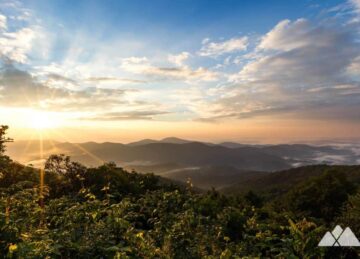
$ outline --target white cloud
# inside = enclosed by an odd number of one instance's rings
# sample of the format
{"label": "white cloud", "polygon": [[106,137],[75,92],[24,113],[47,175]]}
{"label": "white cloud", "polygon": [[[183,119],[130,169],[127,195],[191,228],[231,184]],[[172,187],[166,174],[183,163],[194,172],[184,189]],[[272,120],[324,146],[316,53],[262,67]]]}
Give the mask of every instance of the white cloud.
{"label": "white cloud", "polygon": [[121,68],[127,71],[134,73],[143,73],[149,69],[149,67],[151,67],[149,60],[145,57],[130,57],[126,58],[123,58],[121,62]]}
{"label": "white cloud", "polygon": [[354,41],[354,32],[342,28],[321,26],[314,25],[304,19],[300,19],[294,22],[286,20],[279,23],[269,32],[263,37],[257,48],[258,51],[271,51],[265,52],[253,61],[244,66],[237,76],[240,81],[274,82],[288,88],[288,87],[301,85],[304,87],[316,86],[313,84],[333,84],[345,79],[343,74],[360,49],[358,44]]}
{"label": "white cloud", "polygon": [[[333,112],[334,116],[342,116],[349,109],[360,105],[360,53],[358,37],[354,37],[355,24],[320,21],[318,25],[304,19],[281,21],[262,37],[254,51],[248,51],[250,38],[237,36],[228,40],[220,39],[216,42],[208,38],[202,39],[202,47],[195,57],[186,52],[175,52],[171,54],[145,47],[146,43],[120,39],[104,43],[92,36],[59,34],[50,30],[42,30],[37,27],[34,19],[20,20],[14,16],[0,16],[0,54],[14,61],[30,66],[31,75],[18,72],[17,79],[13,81],[8,75],[0,79],[12,86],[0,86],[0,94],[1,102],[11,105],[25,105],[19,93],[24,91],[36,105],[40,103],[50,108],[66,110],[95,109],[94,113],[101,114],[103,109],[110,110],[105,119],[151,118],[169,110],[168,106],[175,107],[175,111],[185,111],[189,117],[196,115],[207,120],[215,120],[229,117],[238,118],[282,114],[286,112],[309,114],[309,110],[328,111],[327,107],[340,107],[338,113]],[[66,43],[56,56],[61,58],[52,64],[52,51],[57,51],[59,37]],[[360,0],[352,0],[352,17],[360,13]],[[217,57],[218,64],[206,63],[206,67],[201,63],[204,59],[198,56]],[[175,93],[170,102],[163,99],[164,91]],[[186,65],[190,56],[195,59],[193,63],[201,64],[194,67]],[[149,58],[153,53],[166,58],[153,60]],[[223,76],[229,76],[230,81],[219,84]],[[145,56],[122,58],[140,53]],[[21,28],[7,32],[7,28]],[[54,98],[49,99],[50,93],[55,93]],[[158,108],[162,104],[166,104],[166,108]],[[130,111],[124,111],[124,107],[130,107]],[[348,1],[347,8],[351,8]],[[307,111],[303,107],[310,107]]]}
{"label": "white cloud", "polygon": [[172,63],[176,65],[181,66],[184,64],[184,60],[185,61],[190,57],[190,53],[186,52],[181,52],[180,54],[176,55],[170,55],[168,56],[168,60]]}
{"label": "white cloud", "polygon": [[353,23],[357,23],[356,24],[360,23],[360,0],[350,0],[350,5],[352,10],[354,14],[354,16],[352,20],[349,22]]}
{"label": "white cloud", "polygon": [[213,81],[217,79],[217,73],[214,72],[202,67],[196,68],[198,69],[193,69],[187,66],[173,67],[159,67],[152,65],[146,57],[129,57],[122,60],[121,68],[126,71],[138,74],[144,74],[155,78],[159,80],[181,80],[190,81],[194,80],[209,81]]}
{"label": "white cloud", "polygon": [[0,39],[0,51],[1,55],[6,57],[14,61],[21,63],[26,63],[28,59],[27,54],[32,48],[32,42],[35,38],[36,34],[34,30],[30,28],[23,28],[18,31],[14,32],[5,32],[1,34]]}
{"label": "white cloud", "polygon": [[151,110],[147,109],[149,110],[133,110],[119,111],[102,113],[98,113],[92,116],[88,116],[80,118],[81,119],[85,120],[106,121],[112,121],[133,120],[152,120],[157,116],[164,115],[170,113],[160,110]]}
{"label": "white cloud", "polygon": [[239,56],[238,56],[233,59],[233,63],[237,65],[241,64],[243,61],[243,57]]}
{"label": "white cloud", "polygon": [[248,43],[248,37],[244,36],[246,37],[237,38],[233,38],[229,40],[221,42],[210,42],[206,41],[203,45],[199,52],[200,57],[201,56],[213,56],[215,57],[223,54],[228,53],[239,51],[243,51],[247,49]]}
{"label": "white cloud", "polygon": [[177,105],[181,106],[181,109],[185,110],[185,112],[190,113],[194,116],[199,117],[208,117],[213,115],[216,113],[217,105],[209,105],[209,101],[205,99],[209,97],[206,90],[200,87],[190,86],[191,87],[180,89],[176,89],[169,97],[175,101],[176,101]]}
{"label": "white cloud", "polygon": [[7,17],[3,15],[0,14],[0,30],[6,30],[7,28]]}
{"label": "white cloud", "polygon": [[206,43],[210,42],[210,38],[205,38],[202,40],[202,44],[208,44]]}
{"label": "white cloud", "polygon": [[280,22],[269,32],[263,37],[259,45],[258,44],[258,49],[271,50],[276,50],[289,51],[293,49],[299,48],[311,45],[314,46],[319,46],[319,47],[328,45],[335,40],[337,36],[336,32],[332,33],[330,28],[312,26],[308,20],[304,19],[299,19],[293,22],[289,20],[284,20]]}
{"label": "white cloud", "polygon": [[356,11],[356,12],[360,13],[360,0],[350,0],[350,2],[354,7]]}
{"label": "white cloud", "polygon": [[349,75],[354,77],[358,79],[359,81],[360,79],[360,56],[359,56],[355,58],[354,58],[350,65],[348,66],[347,71],[349,74]]}
{"label": "white cloud", "polygon": [[226,58],[225,57],[224,64],[225,65],[229,65],[231,60],[231,56],[230,56]]}
{"label": "white cloud", "polygon": [[[0,94],[1,106],[12,107],[42,108],[43,109],[74,112],[74,111],[85,112],[90,110],[95,112],[104,111],[104,108],[107,112],[114,111],[118,111],[126,108],[129,111],[140,110],[158,110],[162,108],[161,105],[139,99],[137,94],[142,91],[133,89],[111,89],[91,87],[87,87],[80,90],[69,89],[65,84],[76,84],[77,82],[70,78],[55,74],[51,74],[47,75],[48,80],[43,83],[25,71],[20,70],[9,64],[3,66],[0,72]],[[61,83],[57,88],[49,80],[53,80]],[[102,79],[96,78],[95,80],[104,80]]]}
{"label": "white cloud", "polygon": [[297,117],[335,119],[341,120],[346,119],[356,120],[360,118],[354,111],[360,104],[360,74],[358,53],[360,53],[360,45],[357,39],[357,30],[352,26],[339,26],[335,24],[314,24],[304,19],[300,19],[293,22],[286,20],[280,22],[263,37],[253,53],[253,58],[244,65],[238,73],[229,76],[229,81],[233,83],[219,90],[224,94],[219,93],[220,97],[208,104],[212,107],[218,107],[217,111],[211,116],[204,117],[208,120],[215,120],[227,117],[244,118],[258,116],[290,116]]}
{"label": "white cloud", "polygon": [[[47,52],[45,47],[49,39],[43,35],[42,27],[40,25],[42,20],[36,19],[32,16],[31,11],[24,8],[21,2],[15,1],[5,2],[0,3],[0,8],[4,14],[0,14],[0,57],[7,59],[13,62],[22,63],[29,63],[29,56],[36,58],[42,58],[37,54]],[[20,19],[20,17],[27,17],[27,19]]]}

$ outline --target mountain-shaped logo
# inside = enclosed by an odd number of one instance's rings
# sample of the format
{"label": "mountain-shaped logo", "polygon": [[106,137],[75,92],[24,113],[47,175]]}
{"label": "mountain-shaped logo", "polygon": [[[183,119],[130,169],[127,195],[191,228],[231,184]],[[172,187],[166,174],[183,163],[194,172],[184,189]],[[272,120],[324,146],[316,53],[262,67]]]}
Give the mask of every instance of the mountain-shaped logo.
{"label": "mountain-shaped logo", "polygon": [[322,239],[320,241],[318,245],[318,246],[322,247],[337,246],[347,247],[356,246],[360,246],[360,243],[358,239],[349,227],[345,228],[345,230],[343,230],[338,224],[333,230],[332,232],[326,232]]}

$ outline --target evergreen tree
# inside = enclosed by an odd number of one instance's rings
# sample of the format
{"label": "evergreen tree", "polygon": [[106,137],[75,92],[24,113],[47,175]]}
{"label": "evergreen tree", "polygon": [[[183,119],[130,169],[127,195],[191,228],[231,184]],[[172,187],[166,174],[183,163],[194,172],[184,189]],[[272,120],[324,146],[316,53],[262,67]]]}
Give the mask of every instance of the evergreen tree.
{"label": "evergreen tree", "polygon": [[5,155],[6,147],[6,143],[11,142],[12,142],[12,139],[6,137],[6,131],[8,130],[8,126],[2,125],[0,127],[0,169],[2,169],[7,166],[10,160],[10,158],[9,157]]}

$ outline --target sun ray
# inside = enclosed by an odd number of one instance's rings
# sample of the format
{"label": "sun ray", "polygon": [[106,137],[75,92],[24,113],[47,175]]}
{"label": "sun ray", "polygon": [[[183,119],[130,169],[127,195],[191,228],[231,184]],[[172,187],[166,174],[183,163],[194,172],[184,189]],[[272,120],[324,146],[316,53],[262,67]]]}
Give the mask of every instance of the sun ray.
{"label": "sun ray", "polygon": [[25,153],[29,150],[30,146],[32,143],[34,139],[34,134],[32,133],[29,140],[27,140],[27,142],[25,146],[22,151],[21,157],[24,157]]}
{"label": "sun ray", "polygon": [[79,145],[75,143],[70,142],[68,138],[63,134],[57,131],[51,131],[61,138],[65,139],[66,142],[70,143],[70,144],[88,155],[97,162],[101,164],[103,164],[105,161],[89,151],[80,145]]}
{"label": "sun ray", "polygon": [[35,110],[29,111],[27,119],[27,123],[30,128],[38,130],[38,131],[57,127],[60,123],[59,119],[52,116],[53,115],[46,112],[45,112]]}
{"label": "sun ray", "polygon": [[48,140],[50,144],[53,148],[54,151],[57,152],[58,147],[55,145],[53,140],[49,138],[48,139]]}
{"label": "sun ray", "polygon": [[[44,172],[45,174],[44,166],[40,166],[40,171],[39,169],[40,177],[40,195],[39,202],[41,209],[41,215],[40,222],[40,226],[42,226],[44,222]],[[43,161],[43,136],[41,132],[40,131],[39,138],[39,145],[40,161]]]}

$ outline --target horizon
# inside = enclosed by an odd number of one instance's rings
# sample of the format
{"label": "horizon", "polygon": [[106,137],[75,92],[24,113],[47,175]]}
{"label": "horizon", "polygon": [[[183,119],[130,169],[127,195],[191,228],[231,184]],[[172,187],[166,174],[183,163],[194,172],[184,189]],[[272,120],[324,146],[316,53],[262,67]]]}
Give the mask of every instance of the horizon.
{"label": "horizon", "polygon": [[90,141],[127,143],[146,138],[159,139],[171,136],[199,141],[221,142],[230,141],[245,143],[284,143],[334,141],[358,141],[360,137],[360,119],[358,109],[360,105],[360,0],[335,1],[289,1],[285,3],[274,1],[223,1],[219,2],[197,1],[172,2],[160,0],[149,3],[145,1],[119,2],[78,1],[70,4],[66,1],[26,1],[1,1],[0,6],[0,122],[10,126],[9,135],[15,139],[47,138],[61,141],[80,142]]}
{"label": "horizon", "polygon": [[[339,145],[356,145],[360,144],[360,139],[317,139],[312,141],[306,140],[285,141],[275,142],[262,142],[254,140],[247,139],[239,140],[232,140],[226,139],[214,141],[203,139],[191,139],[173,136],[170,136],[158,138],[150,138],[134,139],[129,141],[123,142],[114,140],[114,141],[109,140],[105,141],[83,140],[85,141],[75,142],[68,138],[64,139],[58,138],[60,139],[44,138],[43,134],[39,133],[39,138],[25,139],[13,139],[9,144],[16,142],[28,142],[28,143],[33,141],[38,142],[41,137],[41,142],[45,142],[49,141],[55,143],[64,143],[81,144],[90,143],[103,144],[108,143],[128,145],[138,142],[145,141],[152,141],[159,142],[168,140],[173,139],[187,141],[192,143],[196,142],[206,144],[210,144],[219,145],[225,143],[231,143],[242,144],[251,146],[252,145],[295,145],[300,144],[318,146],[323,146],[330,145],[334,146]],[[162,143],[167,143],[166,141]]]}

